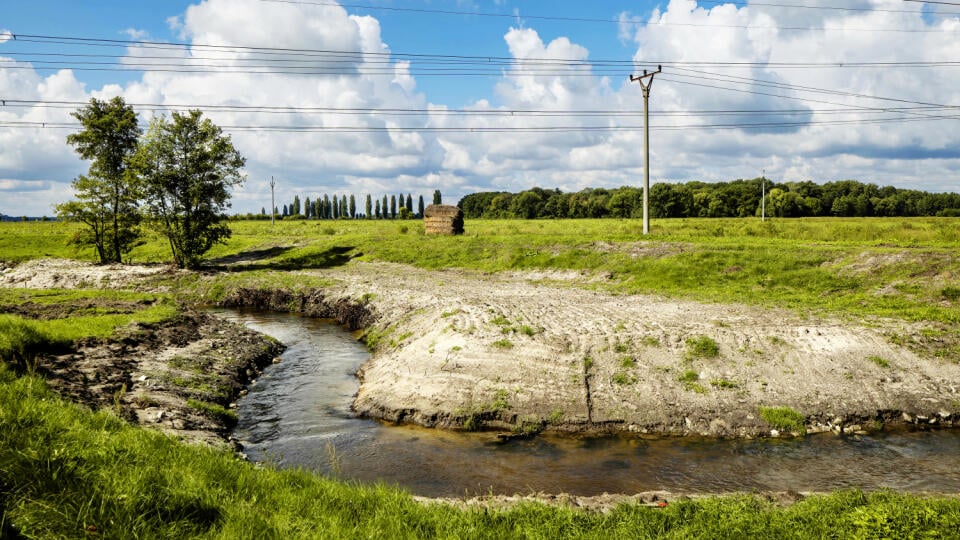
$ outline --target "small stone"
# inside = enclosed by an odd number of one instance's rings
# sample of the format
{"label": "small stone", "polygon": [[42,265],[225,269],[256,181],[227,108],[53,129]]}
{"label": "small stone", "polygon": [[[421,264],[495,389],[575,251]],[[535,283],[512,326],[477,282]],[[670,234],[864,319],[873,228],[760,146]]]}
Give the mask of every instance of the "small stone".
{"label": "small stone", "polygon": [[780,436],[780,434],[779,430],[773,429],[770,432],[770,436],[776,438]]}
{"label": "small stone", "polygon": [[281,358],[279,357],[274,357],[272,361],[273,364],[278,364],[281,362]]}
{"label": "small stone", "polygon": [[913,417],[909,414],[905,412],[902,413],[902,418],[904,422],[911,423],[914,421]]}
{"label": "small stone", "polygon": [[147,376],[146,375],[142,375],[136,379],[140,382],[143,382],[147,380]]}
{"label": "small stone", "polygon": [[164,410],[163,412],[162,410],[158,412],[156,417],[155,422],[158,423],[163,419],[164,415]]}

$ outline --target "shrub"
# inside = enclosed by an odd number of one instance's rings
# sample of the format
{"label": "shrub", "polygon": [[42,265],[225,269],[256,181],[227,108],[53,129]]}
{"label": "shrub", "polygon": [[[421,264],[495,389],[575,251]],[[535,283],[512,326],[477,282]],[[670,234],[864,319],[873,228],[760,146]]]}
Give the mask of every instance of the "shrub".
{"label": "shrub", "polygon": [[686,340],[688,358],[715,358],[719,356],[719,346],[715,340],[707,336],[700,336],[695,338],[690,338]]}

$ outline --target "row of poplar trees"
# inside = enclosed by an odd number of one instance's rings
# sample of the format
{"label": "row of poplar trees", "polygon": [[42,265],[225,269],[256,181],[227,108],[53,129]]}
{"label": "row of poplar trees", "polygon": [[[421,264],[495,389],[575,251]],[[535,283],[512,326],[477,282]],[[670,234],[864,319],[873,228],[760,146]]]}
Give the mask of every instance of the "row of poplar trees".
{"label": "row of poplar trees", "polygon": [[[383,195],[382,199],[373,199],[372,195],[366,194],[365,212],[361,212],[357,207],[356,198],[353,194],[334,195],[332,198],[327,194],[312,200],[307,196],[302,204],[299,195],[295,196],[293,201],[289,206],[285,204],[281,209],[275,208],[274,212],[276,216],[311,219],[405,219],[423,216],[425,209],[424,197],[420,195],[418,199],[417,213],[413,212],[413,199],[411,194],[402,194],[398,196]],[[442,197],[439,190],[435,190],[433,196],[433,204],[442,204]],[[266,216],[266,210],[261,207],[261,216]]]}
{"label": "row of poplar trees", "polygon": [[226,210],[230,207],[231,189],[245,181],[241,171],[246,161],[234,147],[229,136],[197,110],[154,118],[145,132],[140,128],[136,112],[118,96],[107,102],[92,98],[89,105],[71,114],[82,124],[82,129],[66,138],[82,159],[91,161],[87,174],[78,176],[72,183],[77,199],[55,206],[60,218],[85,224],[71,241],[81,246],[94,248],[101,263],[119,263],[141,240],[144,224],[168,239],[174,263],[181,268],[199,267],[201,256],[214,245],[230,238]]}

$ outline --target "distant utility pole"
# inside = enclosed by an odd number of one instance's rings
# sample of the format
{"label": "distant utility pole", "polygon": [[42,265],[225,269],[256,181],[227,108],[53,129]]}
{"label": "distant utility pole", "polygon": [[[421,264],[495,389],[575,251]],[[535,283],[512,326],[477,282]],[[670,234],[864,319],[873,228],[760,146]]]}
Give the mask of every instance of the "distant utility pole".
{"label": "distant utility pole", "polygon": [[274,194],[275,182],[273,176],[271,176],[270,186],[271,188],[271,225],[273,226],[275,222],[276,207],[275,206]]}
{"label": "distant utility pole", "polygon": [[658,65],[657,71],[648,73],[647,70],[643,70],[643,75],[638,76],[630,75],[630,81],[639,83],[642,89],[644,106],[644,151],[645,155],[644,160],[645,168],[643,194],[643,235],[649,234],[649,156],[649,120],[648,103],[654,75],[662,72],[662,66]]}
{"label": "distant utility pole", "polygon": [[764,222],[765,220],[765,169],[763,169],[761,179],[762,192],[761,205],[761,221]]}

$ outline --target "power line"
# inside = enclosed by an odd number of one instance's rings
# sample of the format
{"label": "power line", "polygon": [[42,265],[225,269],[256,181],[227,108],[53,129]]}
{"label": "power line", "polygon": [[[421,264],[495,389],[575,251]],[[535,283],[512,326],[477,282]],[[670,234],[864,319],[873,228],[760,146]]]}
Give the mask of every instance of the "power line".
{"label": "power line", "polygon": [[[298,0],[258,0],[265,3],[273,3],[293,5],[342,7],[353,9],[407,13],[467,16],[521,20],[532,20],[618,24],[623,22],[619,17],[607,18],[575,17],[535,14],[507,13],[481,11],[451,10],[420,8],[407,8],[392,6],[376,6],[365,4],[342,3]],[[791,9],[819,10],[841,12],[869,12],[923,14],[923,10],[901,10],[877,8],[862,8],[827,6],[814,6],[795,4],[730,2],[730,1],[702,1],[699,3],[719,5],[732,4],[743,9],[754,6]],[[826,28],[808,27],[781,27],[746,25],[700,24],[695,23],[657,22],[656,25],[679,26],[743,28],[775,28],[779,30],[822,30]],[[922,32],[925,30],[885,29],[861,29],[861,31]],[[641,24],[648,26],[652,23],[648,21]],[[949,15],[958,13],[950,12],[941,14]],[[946,3],[953,6],[958,4]],[[632,21],[636,24],[642,23]]]}

